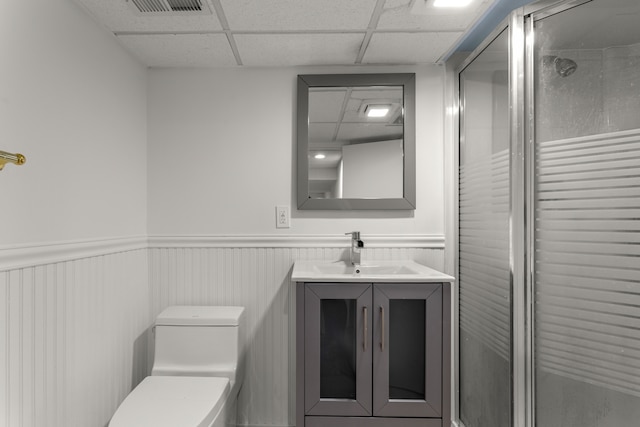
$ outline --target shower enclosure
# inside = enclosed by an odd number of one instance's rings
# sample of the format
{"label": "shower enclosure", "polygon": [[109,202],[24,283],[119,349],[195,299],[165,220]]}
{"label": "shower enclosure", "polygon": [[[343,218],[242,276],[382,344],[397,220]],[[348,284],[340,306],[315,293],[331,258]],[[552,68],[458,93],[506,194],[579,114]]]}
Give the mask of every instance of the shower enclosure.
{"label": "shower enclosure", "polygon": [[640,418],[640,23],[639,0],[596,0],[542,1],[516,9],[458,69],[459,128],[458,181],[458,352],[457,420],[466,427],[619,427],[637,425]]}

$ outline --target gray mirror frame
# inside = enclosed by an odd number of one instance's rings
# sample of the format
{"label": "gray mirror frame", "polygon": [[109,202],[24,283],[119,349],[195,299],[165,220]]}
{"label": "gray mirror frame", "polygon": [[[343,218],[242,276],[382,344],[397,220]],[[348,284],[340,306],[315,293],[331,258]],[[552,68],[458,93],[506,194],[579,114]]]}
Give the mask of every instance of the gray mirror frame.
{"label": "gray mirror frame", "polygon": [[[299,75],[297,86],[297,202],[299,210],[414,210],[416,205],[416,169],[415,148],[416,144],[415,121],[415,73],[394,73],[392,74],[355,74]],[[308,111],[309,89],[315,87],[340,87],[343,86],[403,86],[404,98],[404,136],[403,141],[404,155],[403,198],[367,199],[366,198],[316,199],[310,197],[308,183],[309,164],[308,159],[309,140],[308,135]]]}

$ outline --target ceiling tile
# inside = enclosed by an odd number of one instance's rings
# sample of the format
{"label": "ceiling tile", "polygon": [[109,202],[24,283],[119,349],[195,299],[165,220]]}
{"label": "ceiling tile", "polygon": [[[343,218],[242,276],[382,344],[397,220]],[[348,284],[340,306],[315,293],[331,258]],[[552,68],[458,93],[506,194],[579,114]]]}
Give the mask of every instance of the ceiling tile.
{"label": "ceiling tile", "polygon": [[469,7],[460,9],[452,8],[439,9],[428,6],[423,7],[423,14],[415,14],[411,13],[410,8],[411,0],[387,0],[376,29],[387,30],[416,30],[439,31],[463,31],[475,21],[493,2],[493,0],[475,0]]}
{"label": "ceiling tile", "polygon": [[316,65],[352,65],[355,61],[365,34],[262,34],[258,35],[248,34],[239,34],[234,36],[243,65],[254,66],[293,66]]}
{"label": "ceiling tile", "polygon": [[308,127],[308,131],[309,139],[310,143],[324,143],[333,142],[334,135],[336,130],[336,123],[310,123]]}
{"label": "ceiling tile", "polygon": [[188,35],[184,34],[163,34],[161,35],[125,35],[117,36],[122,43],[148,66],[153,67],[224,67],[237,65],[235,58],[225,35],[221,34]]}
{"label": "ceiling tile", "polygon": [[[72,0],[78,3],[99,23],[117,35],[123,43],[143,61],[151,66],[187,66],[224,67],[237,65],[226,38],[225,31],[235,40],[243,66],[354,65],[366,34],[372,33],[362,64],[404,64],[427,63],[437,60],[459,40],[462,33],[497,0],[474,0],[472,7],[464,11],[436,11],[427,5],[420,16],[410,12],[410,0],[202,0],[209,8],[207,15],[186,15],[172,12],[161,16],[146,16],[136,11],[131,0]],[[224,11],[223,28],[216,11]],[[368,28],[372,18],[377,28]],[[418,5],[431,0],[415,0]],[[384,9],[375,9],[379,4]]]}
{"label": "ceiling tile", "polygon": [[336,122],[340,119],[340,115],[347,91],[346,88],[328,88],[326,91],[325,88],[311,88],[309,91],[308,114],[310,123]]}
{"label": "ceiling tile", "polygon": [[127,0],[75,0],[83,6],[100,22],[113,32],[174,32],[221,31],[222,27],[214,10],[211,7],[211,14],[201,15],[183,15],[170,13],[166,16],[159,16],[155,15],[145,16],[138,14]]}
{"label": "ceiling tile", "polygon": [[363,64],[408,64],[433,63],[439,59],[456,41],[462,34],[462,32],[446,32],[440,33],[431,32],[427,33],[377,33],[373,34],[364,56],[363,60]]}
{"label": "ceiling tile", "polygon": [[231,31],[289,31],[312,30],[365,30],[369,23],[376,4],[376,0],[220,0]]}

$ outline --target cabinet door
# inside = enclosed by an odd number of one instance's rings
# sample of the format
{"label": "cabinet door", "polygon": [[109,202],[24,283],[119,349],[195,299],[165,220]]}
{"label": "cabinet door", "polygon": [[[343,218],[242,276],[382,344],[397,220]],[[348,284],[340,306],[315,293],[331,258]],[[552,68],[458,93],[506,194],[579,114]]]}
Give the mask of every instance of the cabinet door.
{"label": "cabinet door", "polygon": [[442,283],[433,284],[376,284],[374,288],[374,347],[373,351],[374,377],[374,416],[413,417],[442,417]]}
{"label": "cabinet door", "polygon": [[372,401],[372,384],[371,327],[372,315],[371,311],[372,289],[370,284],[306,284],[305,292],[305,415],[346,415],[367,416],[371,415]]}

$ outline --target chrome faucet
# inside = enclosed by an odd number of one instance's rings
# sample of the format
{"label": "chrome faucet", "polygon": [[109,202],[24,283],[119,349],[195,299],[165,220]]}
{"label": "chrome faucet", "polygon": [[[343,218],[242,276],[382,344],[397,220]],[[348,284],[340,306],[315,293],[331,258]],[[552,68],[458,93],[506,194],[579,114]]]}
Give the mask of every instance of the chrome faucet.
{"label": "chrome faucet", "polygon": [[353,232],[345,233],[345,235],[351,235],[350,259],[351,265],[359,265],[361,262],[361,250],[364,246],[364,242],[360,238],[360,232],[355,231]]}

